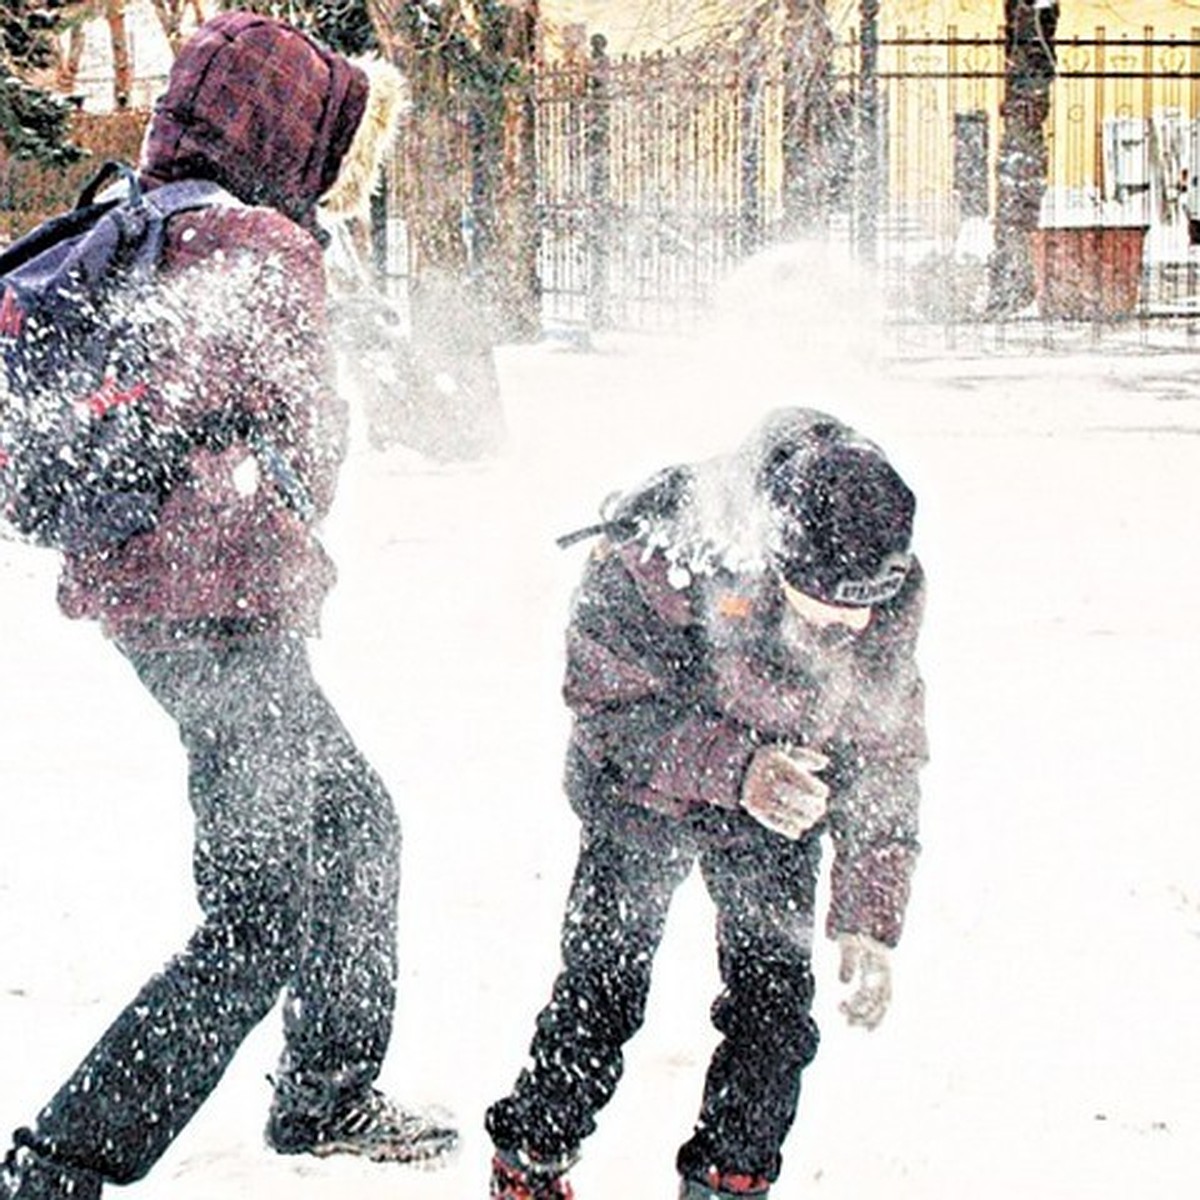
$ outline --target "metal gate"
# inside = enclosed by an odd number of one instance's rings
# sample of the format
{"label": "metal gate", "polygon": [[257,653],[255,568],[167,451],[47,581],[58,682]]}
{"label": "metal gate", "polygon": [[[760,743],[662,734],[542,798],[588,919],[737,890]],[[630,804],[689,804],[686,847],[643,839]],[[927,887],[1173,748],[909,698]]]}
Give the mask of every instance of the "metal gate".
{"label": "metal gate", "polygon": [[537,94],[538,203],[543,304],[548,317],[593,325],[667,325],[687,321],[708,299],[715,283],[751,248],[772,237],[781,215],[777,157],[765,150],[780,123],[778,80],[747,71],[746,64],[727,50],[609,60],[601,38],[595,38],[589,59],[550,67],[539,75]]}

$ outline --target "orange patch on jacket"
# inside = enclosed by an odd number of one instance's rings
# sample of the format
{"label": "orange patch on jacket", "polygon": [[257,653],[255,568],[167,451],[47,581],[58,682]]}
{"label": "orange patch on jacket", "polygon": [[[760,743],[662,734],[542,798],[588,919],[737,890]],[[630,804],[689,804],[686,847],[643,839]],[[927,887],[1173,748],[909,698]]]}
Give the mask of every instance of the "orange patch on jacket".
{"label": "orange patch on jacket", "polygon": [[752,604],[750,598],[734,593],[724,593],[717,599],[717,609],[720,616],[735,619],[744,619],[750,616],[752,611]]}

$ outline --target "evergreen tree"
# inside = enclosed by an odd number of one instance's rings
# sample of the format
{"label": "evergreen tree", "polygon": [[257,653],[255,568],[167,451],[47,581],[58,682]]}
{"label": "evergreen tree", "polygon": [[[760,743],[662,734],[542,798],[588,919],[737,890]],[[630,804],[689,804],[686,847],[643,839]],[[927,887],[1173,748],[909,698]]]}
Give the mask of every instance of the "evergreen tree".
{"label": "evergreen tree", "polygon": [[378,48],[377,41],[367,8],[365,0],[316,0],[309,5],[313,32],[330,46],[346,54],[359,54]]}
{"label": "evergreen tree", "polygon": [[378,45],[365,0],[250,0],[246,2],[227,0],[225,7],[251,10],[286,21],[294,26],[307,30],[333,49],[346,54],[355,55],[378,49]]}
{"label": "evergreen tree", "polygon": [[52,66],[55,56],[53,38],[63,21],[69,0],[0,0],[0,127],[0,143],[13,158],[33,160],[48,165],[64,165],[78,159],[83,152],[69,142],[70,104],[64,100],[27,82],[27,74]]}

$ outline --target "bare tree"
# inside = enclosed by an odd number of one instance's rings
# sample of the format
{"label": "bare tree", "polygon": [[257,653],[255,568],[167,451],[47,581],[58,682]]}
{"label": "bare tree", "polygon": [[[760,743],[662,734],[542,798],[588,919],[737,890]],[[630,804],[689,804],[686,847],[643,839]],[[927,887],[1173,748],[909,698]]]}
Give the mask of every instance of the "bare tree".
{"label": "bare tree", "polygon": [[190,12],[195,23],[200,24],[206,16],[202,0],[152,0],[154,10],[172,53],[176,54],[185,37],[184,26],[185,17]]}
{"label": "bare tree", "polygon": [[65,47],[60,44],[56,47],[57,55],[54,86],[60,93],[69,94],[76,90],[79,70],[85,45],[85,27],[91,21],[102,20],[107,27],[113,70],[113,104],[116,109],[126,109],[132,101],[134,77],[134,69],[127,27],[126,0],[84,0],[71,6],[65,21]]}
{"label": "bare tree", "polygon": [[113,62],[113,91],[115,108],[122,109],[129,107],[133,90],[133,65],[130,51],[126,18],[126,0],[102,0],[103,16],[108,28]]}
{"label": "bare tree", "polygon": [[54,86],[56,91],[67,96],[75,92],[85,44],[85,33],[82,21],[76,20],[68,25],[64,32],[66,43],[65,48],[57,46],[57,57]]}
{"label": "bare tree", "polygon": [[537,268],[537,250],[534,82],[533,74],[538,0],[522,0],[514,5],[490,4],[482,10],[481,50],[495,66],[491,78],[470,100],[469,127],[475,265],[496,335],[502,339],[520,339],[535,335],[540,330],[540,292]]}
{"label": "bare tree", "polygon": [[498,336],[525,336],[537,327],[536,230],[533,220],[533,63],[537,18],[537,0],[506,4],[491,0],[446,0],[438,5],[409,0],[370,0],[369,6],[381,44],[408,75],[415,105],[405,157],[414,167],[407,174],[413,269],[418,278],[429,268],[475,278]]}

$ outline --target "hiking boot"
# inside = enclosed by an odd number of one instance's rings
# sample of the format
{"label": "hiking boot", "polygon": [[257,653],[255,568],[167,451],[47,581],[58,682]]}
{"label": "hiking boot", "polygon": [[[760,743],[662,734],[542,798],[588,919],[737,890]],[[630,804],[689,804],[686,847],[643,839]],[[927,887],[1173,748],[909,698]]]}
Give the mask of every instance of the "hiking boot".
{"label": "hiking boot", "polygon": [[732,1172],[722,1173],[711,1167],[702,1180],[684,1177],[681,1181],[679,1200],[737,1200],[747,1198],[758,1200],[768,1197],[770,1184],[766,1177]]}
{"label": "hiking boot", "polygon": [[497,1151],[492,1160],[492,1172],[489,1193],[490,1200],[574,1200],[574,1193],[565,1173],[574,1160],[574,1155],[551,1161],[537,1161],[522,1153],[513,1151]]}
{"label": "hiking boot", "polygon": [[308,1153],[321,1157],[342,1153],[364,1157],[376,1162],[429,1163],[453,1151],[458,1143],[458,1131],[448,1120],[432,1112],[406,1109],[391,1101],[375,1088],[353,1101],[320,1113],[293,1107],[277,1094],[270,1113],[265,1135],[268,1146],[282,1154]]}

